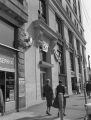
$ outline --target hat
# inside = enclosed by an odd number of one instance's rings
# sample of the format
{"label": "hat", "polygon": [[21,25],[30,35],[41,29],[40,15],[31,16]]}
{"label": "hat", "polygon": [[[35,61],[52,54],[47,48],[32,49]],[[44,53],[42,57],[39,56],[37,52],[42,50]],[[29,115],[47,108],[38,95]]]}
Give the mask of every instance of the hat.
{"label": "hat", "polygon": [[50,79],[46,79],[47,84],[49,81],[50,83]]}
{"label": "hat", "polygon": [[60,81],[59,79],[59,83],[62,83],[61,79]]}

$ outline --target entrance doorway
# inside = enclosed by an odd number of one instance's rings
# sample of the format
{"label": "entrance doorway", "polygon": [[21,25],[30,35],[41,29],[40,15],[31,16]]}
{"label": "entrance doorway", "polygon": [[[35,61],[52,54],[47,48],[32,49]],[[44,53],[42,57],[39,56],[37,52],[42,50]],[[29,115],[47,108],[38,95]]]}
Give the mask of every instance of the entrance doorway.
{"label": "entrance doorway", "polygon": [[4,111],[9,111],[15,109],[15,72],[0,71],[0,83],[3,94],[4,100]]}
{"label": "entrance doorway", "polygon": [[76,77],[72,77],[71,79],[72,87],[72,91],[75,95],[76,94],[77,88],[77,78]]}
{"label": "entrance doorway", "polygon": [[41,72],[40,74],[40,78],[41,90],[41,98],[43,98],[43,88],[45,84],[46,76],[46,72]]}

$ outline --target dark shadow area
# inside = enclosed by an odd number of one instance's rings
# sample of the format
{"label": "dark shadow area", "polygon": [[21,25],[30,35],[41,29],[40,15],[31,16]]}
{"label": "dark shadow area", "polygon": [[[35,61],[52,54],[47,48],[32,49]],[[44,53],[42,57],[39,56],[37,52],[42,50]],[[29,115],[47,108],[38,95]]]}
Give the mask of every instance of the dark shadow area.
{"label": "dark shadow area", "polygon": [[44,116],[40,116],[32,117],[23,117],[25,118],[15,119],[18,120],[53,120],[57,118],[58,117],[54,117],[45,115]]}

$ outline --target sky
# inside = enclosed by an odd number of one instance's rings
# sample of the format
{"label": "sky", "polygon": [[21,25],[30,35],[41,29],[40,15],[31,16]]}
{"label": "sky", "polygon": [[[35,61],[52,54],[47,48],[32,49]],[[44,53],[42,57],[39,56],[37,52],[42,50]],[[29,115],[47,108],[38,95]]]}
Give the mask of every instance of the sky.
{"label": "sky", "polygon": [[[86,58],[87,58],[87,63],[88,63],[88,55],[90,55],[90,64],[91,64],[91,0],[81,0],[81,3],[82,5],[81,6],[82,6],[82,19],[83,19],[83,27],[84,27],[84,37],[86,41],[88,43],[86,44]],[[88,65],[87,65],[88,66]],[[90,66],[91,66],[91,65]]]}

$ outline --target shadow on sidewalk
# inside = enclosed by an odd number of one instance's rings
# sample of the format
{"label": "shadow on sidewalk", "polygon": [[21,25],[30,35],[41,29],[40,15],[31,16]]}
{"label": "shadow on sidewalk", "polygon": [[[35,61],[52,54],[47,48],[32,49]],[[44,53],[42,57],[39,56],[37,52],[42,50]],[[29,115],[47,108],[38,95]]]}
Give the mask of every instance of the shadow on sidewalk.
{"label": "shadow on sidewalk", "polygon": [[47,116],[49,115],[43,115],[45,116],[41,116],[31,117],[23,117],[25,118],[15,119],[18,120],[54,120],[58,117]]}

